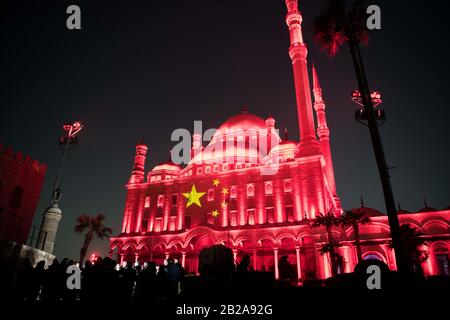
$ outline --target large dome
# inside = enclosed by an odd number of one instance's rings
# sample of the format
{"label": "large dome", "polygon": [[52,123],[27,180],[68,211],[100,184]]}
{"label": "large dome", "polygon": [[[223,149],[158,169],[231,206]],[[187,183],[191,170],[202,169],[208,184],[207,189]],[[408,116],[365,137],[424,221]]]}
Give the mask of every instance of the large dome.
{"label": "large dome", "polygon": [[242,113],[231,117],[222,124],[219,128],[220,131],[224,131],[221,133],[225,133],[226,130],[234,130],[239,131],[237,130],[259,129],[263,129],[267,128],[265,120],[260,117],[253,114],[246,113]]}
{"label": "large dome", "polygon": [[178,165],[169,160],[169,161],[162,163],[156,166],[152,169],[152,172],[161,171],[180,171],[181,169],[182,168]]}

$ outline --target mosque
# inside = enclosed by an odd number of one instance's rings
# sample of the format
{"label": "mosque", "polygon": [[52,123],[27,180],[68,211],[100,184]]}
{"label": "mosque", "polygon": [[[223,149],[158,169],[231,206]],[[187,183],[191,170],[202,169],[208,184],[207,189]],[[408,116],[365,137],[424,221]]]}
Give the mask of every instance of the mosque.
{"label": "mosque", "polygon": [[[169,160],[146,172],[145,165],[148,147],[142,142],[136,146],[133,170],[126,186],[127,193],[121,233],[110,239],[110,255],[119,261],[154,261],[158,263],[170,257],[179,259],[187,272],[196,274],[200,249],[216,244],[222,244],[232,249],[236,263],[245,255],[250,255],[252,269],[256,271],[270,271],[279,278],[278,262],[281,256],[286,256],[297,272],[298,279],[324,279],[331,275],[329,255],[320,253],[320,249],[327,241],[327,234],[323,228],[311,228],[311,222],[319,213],[331,213],[339,216],[343,212],[336,188],[330,143],[330,131],[327,125],[326,108],[316,68],[312,67],[312,91],[308,72],[307,51],[302,34],[302,17],[295,0],[286,0],[287,13],[286,21],[290,34],[289,56],[292,61],[297,112],[301,138],[297,142],[280,136],[276,127],[276,121],[271,115],[265,119],[244,110],[223,122],[207,145],[203,146],[202,135],[197,133],[192,136],[192,149],[189,163],[183,167]],[[436,210],[427,206],[417,212],[399,211],[400,224],[408,223],[421,231],[429,241],[424,246],[429,255],[422,267],[426,275],[449,274],[450,248],[450,208]],[[360,208],[370,219],[370,223],[359,226],[363,259],[372,258],[382,260],[392,269],[396,269],[394,251],[389,245],[390,237],[389,225],[386,214],[362,204]],[[352,272],[358,260],[352,227],[337,227],[333,229],[333,237],[339,244],[337,251],[343,258],[342,272]]]}

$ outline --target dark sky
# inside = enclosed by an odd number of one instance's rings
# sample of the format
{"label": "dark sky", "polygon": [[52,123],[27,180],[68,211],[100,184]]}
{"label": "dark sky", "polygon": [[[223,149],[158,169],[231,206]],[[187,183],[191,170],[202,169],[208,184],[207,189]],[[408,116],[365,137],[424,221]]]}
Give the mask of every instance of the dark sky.
{"label": "dark sky", "polygon": [[[288,127],[291,139],[299,139],[291,65],[288,54],[289,36],[284,20],[286,12],[283,0],[125,1],[7,1],[0,3],[1,81],[0,141],[47,163],[49,167],[41,199],[34,222],[40,224],[42,213],[47,205],[60,154],[56,144],[62,123],[80,120],[86,127],[79,135],[80,145],[69,154],[63,175],[62,187],[64,194],[61,205],[64,213],[60,226],[55,250],[57,255],[77,258],[83,238],[72,231],[77,215],[104,213],[108,224],[118,233],[121,226],[125,195],[124,184],[129,177],[136,143],[144,136],[149,148],[146,171],[168,158],[171,132],[176,128],[193,129],[193,120],[203,120],[205,128],[216,127],[247,104],[250,112],[265,117],[272,112],[279,128]],[[448,24],[448,0],[438,0],[419,5],[411,1],[369,1],[380,6],[382,13],[382,30],[372,32],[369,47],[362,49],[371,88],[381,92],[388,118],[381,131],[389,164],[397,168],[392,172],[394,192],[404,209],[420,210],[426,197],[430,206],[441,208],[449,205],[450,163],[448,120],[450,115],[447,95],[449,91]],[[326,100],[338,192],[345,208],[359,207],[359,197],[363,194],[366,205],[384,210],[381,188],[367,129],[353,120],[355,106],[349,99],[350,92],[357,86],[348,50],[345,46],[334,59],[329,59],[312,41],[312,22],[325,1],[303,0],[300,5],[304,20],[304,37],[309,49],[309,61],[315,61]],[[82,9],[82,31],[69,31],[66,27],[66,7],[77,3]],[[107,242],[96,241],[91,251],[106,253]]]}

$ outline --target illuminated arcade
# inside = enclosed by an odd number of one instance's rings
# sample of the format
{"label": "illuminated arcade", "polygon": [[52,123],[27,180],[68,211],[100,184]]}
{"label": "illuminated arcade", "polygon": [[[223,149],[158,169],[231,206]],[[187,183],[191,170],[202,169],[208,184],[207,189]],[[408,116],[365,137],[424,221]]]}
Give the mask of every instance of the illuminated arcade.
{"label": "illuminated arcade", "polygon": [[[300,141],[289,140],[287,136],[281,137],[276,129],[276,120],[271,116],[265,118],[249,113],[246,109],[222,123],[207,145],[203,145],[204,137],[197,133],[192,136],[191,160],[184,168],[169,160],[146,172],[145,168],[148,146],[142,142],[137,145],[133,169],[126,187],[127,193],[121,233],[111,239],[110,254],[120,261],[144,262],[153,261],[160,263],[168,257],[179,259],[188,273],[197,273],[198,255],[201,249],[216,244],[222,244],[231,248],[238,263],[243,255],[250,255],[252,270],[274,272],[275,278],[279,278],[278,261],[281,256],[288,256],[289,261],[296,269],[298,279],[321,279],[331,276],[329,255],[321,255],[320,249],[327,240],[325,229],[309,227],[317,214],[331,212],[337,216],[343,213],[336,188],[330,143],[330,131],[327,125],[325,104],[316,69],[312,67],[312,91],[308,74],[306,46],[303,41],[301,25],[302,17],[297,8],[297,0],[288,0],[286,21],[290,34],[289,55],[292,61],[300,136]],[[422,266],[426,275],[448,273],[450,242],[448,238],[450,210],[435,210],[427,206],[417,213],[399,212],[400,223],[409,223],[427,235],[429,257]],[[390,233],[387,218],[384,214],[361,203],[361,208],[372,221],[360,227],[363,258],[375,258],[383,261],[392,269],[396,269],[394,252],[389,245]],[[358,261],[352,227],[333,228],[333,236],[340,244],[338,251],[343,258],[342,272],[351,272]]]}

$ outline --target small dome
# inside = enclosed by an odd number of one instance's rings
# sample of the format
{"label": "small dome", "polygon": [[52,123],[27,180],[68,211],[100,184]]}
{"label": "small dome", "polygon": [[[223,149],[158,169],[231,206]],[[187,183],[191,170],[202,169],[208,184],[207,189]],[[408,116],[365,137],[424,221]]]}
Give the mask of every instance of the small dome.
{"label": "small dome", "polygon": [[173,161],[168,161],[155,166],[152,170],[152,172],[159,171],[180,171],[182,168],[178,165],[172,162]]}
{"label": "small dome", "polygon": [[385,214],[373,208],[367,207],[360,207],[352,210],[355,211],[353,212],[359,213],[363,212],[365,217],[380,216],[385,216]]}
{"label": "small dome", "polygon": [[298,144],[298,142],[290,140],[283,140],[285,141],[281,141],[275,146],[270,150],[270,154],[275,153],[273,152],[278,152],[282,154],[296,152]]}
{"label": "small dome", "polygon": [[231,117],[222,124],[219,128],[220,131],[224,131],[221,133],[225,133],[226,130],[236,130],[236,131],[252,129],[266,129],[267,127],[265,120],[260,117],[253,114],[246,113],[242,113]]}

